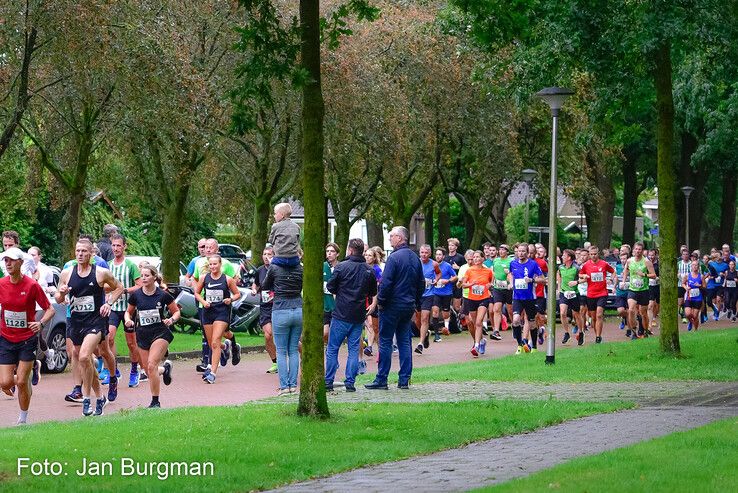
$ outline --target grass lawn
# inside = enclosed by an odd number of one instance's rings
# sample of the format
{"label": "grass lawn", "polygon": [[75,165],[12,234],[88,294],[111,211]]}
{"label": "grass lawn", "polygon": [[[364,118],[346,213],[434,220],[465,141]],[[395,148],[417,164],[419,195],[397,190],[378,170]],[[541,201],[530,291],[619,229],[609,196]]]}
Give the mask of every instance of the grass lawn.
{"label": "grass lawn", "polygon": [[[251,491],[355,468],[459,446],[471,442],[546,426],[579,416],[611,411],[631,405],[624,403],[582,403],[550,400],[541,402],[505,401],[407,404],[335,404],[331,406],[332,418],[323,421],[297,417],[294,404],[246,404],[241,406],[155,410],[144,409],[107,416],[62,423],[54,422],[0,430],[0,470],[1,491],[156,491]],[[172,476],[163,483],[154,477],[122,476],[120,464],[124,456],[140,461],[213,461],[215,477]],[[33,476],[26,470],[17,476],[18,457],[27,457],[34,461],[60,461],[68,476]],[[112,474],[104,478],[76,476],[84,457],[89,461],[112,461]]]}
{"label": "grass lawn", "polygon": [[533,354],[513,355],[497,359],[481,359],[462,363],[413,369],[413,383],[437,381],[521,381],[554,383],[563,382],[697,380],[732,381],[738,379],[735,369],[738,358],[738,329],[731,329],[680,334],[682,357],[678,358],[661,356],[657,338],[583,346],[565,347],[557,344],[556,363],[553,367],[545,365],[545,350]]}
{"label": "grass lawn", "polygon": [[[174,332],[174,339],[170,345],[170,352],[182,352],[187,351],[200,350],[202,346],[202,336],[200,331],[194,334],[189,334],[178,332]],[[245,333],[236,333],[237,342],[243,347],[264,345],[264,336],[255,336]],[[124,332],[120,328],[116,333],[116,343],[118,356],[128,356],[129,352],[125,340]]]}
{"label": "grass lawn", "polygon": [[482,491],[507,492],[529,492],[552,491],[581,492],[587,491],[630,492],[717,492],[738,491],[738,418],[731,418],[689,431],[676,433],[642,443],[600,454],[592,457],[580,458],[530,476],[485,489]]}

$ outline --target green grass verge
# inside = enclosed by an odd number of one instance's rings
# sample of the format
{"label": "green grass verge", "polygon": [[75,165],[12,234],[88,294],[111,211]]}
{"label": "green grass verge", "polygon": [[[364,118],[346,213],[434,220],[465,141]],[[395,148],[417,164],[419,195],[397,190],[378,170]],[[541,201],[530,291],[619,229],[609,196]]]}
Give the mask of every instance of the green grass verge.
{"label": "green grass verge", "polygon": [[[369,465],[437,451],[492,437],[518,433],[579,416],[611,411],[631,405],[623,403],[584,403],[549,400],[536,402],[516,401],[469,401],[450,403],[397,404],[333,404],[331,419],[321,420],[297,417],[294,404],[248,404],[240,406],[159,410],[144,409],[98,418],[89,418],[63,423],[54,422],[0,430],[0,443],[9,445],[0,448],[0,492],[31,491],[77,492],[83,490],[106,491],[250,491]],[[121,457],[130,457],[140,462],[157,461],[213,461],[215,477],[176,476],[163,482],[154,477],[120,476]],[[66,463],[67,477],[32,476],[25,470],[17,476],[18,457]],[[113,462],[113,474],[105,477],[78,477],[75,471],[81,466],[83,459]]]}
{"label": "green grass verge", "polygon": [[[174,332],[174,339],[170,345],[169,352],[199,351],[202,346],[202,336],[200,332],[193,334]],[[243,333],[236,333],[237,342],[243,347],[264,345],[264,340],[263,336],[255,336]],[[119,329],[116,333],[116,344],[118,356],[128,356],[129,352],[125,340],[124,332]]]}
{"label": "green grass verge", "polygon": [[545,351],[532,354],[512,355],[497,359],[481,359],[462,363],[413,369],[413,383],[447,381],[521,381],[550,383],[565,382],[592,382],[603,381],[614,382],[637,381],[693,380],[733,381],[738,379],[735,370],[735,363],[738,359],[738,329],[719,330],[680,334],[682,357],[668,357],[661,354],[657,338],[574,347],[557,346],[556,363],[552,366],[545,365]]}
{"label": "green grass verge", "polygon": [[626,492],[717,492],[738,491],[738,473],[735,468],[738,463],[738,418],[731,418],[689,431],[675,433],[645,442],[590,457],[580,458],[524,478],[481,490],[499,492],[529,492],[552,491],[581,492],[589,491]]}

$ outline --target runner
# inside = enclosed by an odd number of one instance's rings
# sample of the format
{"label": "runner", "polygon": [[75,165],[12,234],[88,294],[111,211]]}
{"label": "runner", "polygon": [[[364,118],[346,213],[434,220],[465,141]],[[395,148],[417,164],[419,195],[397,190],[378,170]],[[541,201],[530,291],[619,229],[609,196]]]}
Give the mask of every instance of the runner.
{"label": "runner", "polygon": [[[536,325],[538,328],[538,344],[543,346],[547,323],[546,314],[547,303],[546,296],[546,283],[537,283],[535,287],[536,303],[537,312],[536,319]],[[544,277],[548,277],[547,249],[541,244],[537,244],[536,249],[535,260],[539,267],[543,273]]]}
{"label": "runner", "polygon": [[684,246],[681,251],[681,259],[677,262],[678,284],[678,306],[682,319],[682,323],[686,324],[688,322],[686,318],[684,303],[686,294],[685,289],[683,286],[683,280],[685,276],[688,276],[691,269],[691,262],[689,250]]}
{"label": "runner", "polygon": [[274,295],[274,292],[269,290],[262,290],[262,285],[266,276],[269,265],[273,256],[273,248],[268,246],[263,249],[262,256],[263,265],[257,269],[252,288],[252,294],[259,294],[261,302],[260,307],[259,324],[264,334],[265,344],[266,351],[272,362],[272,366],[265,372],[269,374],[274,374],[278,372],[277,363],[276,348],[274,343],[271,319]]}
{"label": "runner", "polygon": [[462,288],[462,282],[467,270],[471,267],[474,253],[474,250],[469,249],[464,253],[465,263],[460,268],[458,274],[458,279],[456,285],[457,289],[460,289],[462,293],[462,303],[459,320],[460,320],[460,330],[463,330],[461,326],[466,325],[467,329],[470,333],[473,333],[475,329],[475,321],[469,317],[469,288]]}
{"label": "runner", "polygon": [[482,251],[476,250],[473,255],[471,267],[467,269],[462,280],[462,287],[469,289],[468,298],[464,303],[468,302],[468,308],[469,316],[474,325],[474,331],[470,330],[470,334],[473,339],[473,345],[471,349],[472,356],[476,358],[481,354],[485,354],[486,348],[486,340],[483,335],[483,321],[485,320],[490,296],[489,289],[494,279],[493,272],[489,269],[483,266],[484,257]]}
{"label": "runner", "polygon": [[[653,265],[650,260],[644,257],[643,253],[644,247],[642,242],[636,242],[633,247],[633,256],[629,258],[624,268],[623,275],[623,282],[628,282],[628,291],[629,325],[631,331],[636,331],[639,338],[648,336],[644,329],[650,328],[648,312],[648,307],[650,300],[650,295],[648,283],[648,279],[654,279],[656,276]],[[640,313],[642,327],[639,327],[637,317]]]}
{"label": "runner", "polygon": [[682,286],[685,291],[685,300],[684,304],[686,317],[689,322],[688,327],[688,331],[694,330],[697,331],[699,327],[701,319],[701,311],[703,300],[702,291],[706,286],[707,281],[706,276],[702,274],[698,259],[692,259],[690,266],[690,273],[683,278]]}
{"label": "runner", "polygon": [[327,283],[330,279],[334,269],[338,262],[338,256],[341,250],[335,242],[327,243],[325,252],[326,258],[323,265],[323,280],[324,302],[323,325],[323,334],[324,344],[328,344],[329,330],[333,311],[335,307],[335,297],[327,289]]}
{"label": "runner", "polygon": [[[623,271],[628,259],[628,254],[624,252],[620,254],[620,261],[615,265],[617,276],[615,291],[616,298],[615,301],[615,305],[618,315],[621,319],[620,326],[620,330],[624,329],[628,323],[628,283],[623,281]],[[633,334],[633,333],[629,326],[626,332],[625,336],[631,338],[633,337],[637,339],[637,334]]]}
{"label": "runner", "polygon": [[[460,246],[460,241],[456,238],[450,238],[447,240],[448,250],[448,255],[444,260],[451,265],[458,276],[459,274],[459,270],[466,262],[465,257],[458,253],[458,249]],[[453,289],[453,308],[458,313],[461,309],[462,288],[458,287],[458,286]]]}
{"label": "runner", "polygon": [[508,283],[513,289],[513,301],[512,305],[513,321],[513,335],[519,345],[515,354],[537,350],[537,328],[531,328],[530,338],[531,348],[528,342],[523,339],[523,315],[530,322],[534,322],[537,313],[533,283],[544,282],[543,274],[538,264],[534,261],[529,259],[529,249],[527,243],[519,243],[516,248],[517,258],[511,262],[508,276]]}
{"label": "runner", "polygon": [[[77,264],[62,271],[56,301],[62,303],[66,302],[66,295],[69,294],[70,310],[70,334],[79,363],[82,382],[83,406],[83,415],[88,416],[93,414],[89,392],[94,391],[97,398],[94,414],[98,416],[103,414],[103,410],[109,400],[101,393],[99,380],[92,362],[92,357],[94,352],[107,335],[107,318],[111,310],[111,305],[123,294],[123,288],[107,269],[91,263],[93,244],[88,239],[79,239],[75,248]],[[111,400],[115,400],[117,389],[114,385],[114,377],[111,377],[109,392]],[[107,303],[105,301],[105,288],[110,290]]]}
{"label": "runner", "polygon": [[[109,264],[112,275],[123,287],[123,294],[112,306],[108,321],[108,343],[113,355],[117,355],[115,337],[119,325],[123,323],[126,343],[128,347],[131,367],[128,386],[132,388],[138,386],[140,380],[145,374],[143,364],[139,375],[138,366],[140,361],[136,337],[133,327],[128,327],[124,322],[124,315],[128,307],[129,295],[140,289],[141,285],[139,267],[125,256],[127,244],[124,235],[115,233],[109,236],[113,257]],[[108,384],[110,377],[110,371],[105,367],[100,376],[103,385]]]}
{"label": "runner", "polygon": [[[37,281],[49,300],[52,300],[56,290],[53,273],[51,269],[41,261],[42,257],[41,250],[37,247],[33,246],[28,249],[27,253],[33,259],[36,269],[30,277]],[[39,337],[39,345],[40,349],[44,355],[44,361],[48,370],[54,370],[56,367],[55,351],[51,348],[49,348],[46,341],[43,337]],[[40,306],[36,308],[40,309]]]}
{"label": "runner", "polygon": [[419,333],[421,342],[416,346],[415,351],[418,354],[422,354],[424,348],[429,348],[429,332],[430,316],[433,309],[434,295],[434,287],[436,283],[441,277],[441,270],[438,263],[431,258],[432,251],[430,245],[426,244],[420,246],[419,253],[423,271],[425,287],[424,291],[421,296],[420,317],[420,324]]}
{"label": "runner", "polygon": [[657,324],[655,319],[658,317],[660,309],[660,283],[659,274],[660,270],[659,259],[659,253],[658,249],[653,249],[648,251],[648,258],[651,262],[654,268],[656,274],[656,278],[649,279],[649,291],[650,295],[649,310],[651,313],[651,328],[655,328]]}
{"label": "runner", "polygon": [[192,258],[187,267],[187,272],[185,276],[185,284],[189,286],[193,285],[193,278],[195,270],[198,264],[201,260],[206,258],[206,238],[201,238],[198,242],[197,246],[198,256]]}
{"label": "runner", "polygon": [[[564,333],[562,344],[566,344],[569,340],[571,336],[568,328],[570,314],[573,316],[576,326],[582,326],[579,302],[579,295],[577,291],[577,287],[579,283],[579,269],[575,262],[575,254],[572,250],[566,249],[562,255],[562,263],[557,270],[557,276],[558,288],[560,292],[559,299],[559,309],[561,322]],[[584,338],[582,330],[578,332],[577,337],[578,344],[582,346]]]}
{"label": "runner", "polygon": [[[37,282],[25,275],[21,271],[25,256],[21,250],[10,246],[0,257],[8,274],[0,280],[0,386],[5,394],[14,396],[13,389],[17,388],[20,411],[17,424],[26,424],[32,394],[31,375],[33,370],[40,371],[40,362],[36,360],[36,351],[42,327],[54,317],[54,310],[45,294]],[[45,311],[40,321],[36,320],[36,305]]]}
{"label": "runner", "polygon": [[596,338],[595,343],[602,343],[602,332],[604,317],[604,308],[606,304],[607,297],[606,276],[608,272],[615,274],[615,269],[606,262],[599,258],[599,247],[592,245],[589,249],[589,260],[580,268],[580,281],[587,281],[587,295],[588,311],[595,314],[594,329]]}
{"label": "runner", "polygon": [[[378,342],[379,332],[379,322],[377,306],[377,295],[367,302],[367,323],[365,323],[367,335],[367,342],[363,352],[366,357],[373,357],[373,347],[375,342]],[[381,283],[382,275],[382,271],[381,264],[384,258],[384,251],[379,247],[372,247],[365,251],[364,256],[366,263],[372,268],[378,285]]]}
{"label": "runner", "polygon": [[449,327],[450,309],[453,290],[458,277],[451,265],[444,261],[444,259],[447,253],[445,248],[441,247],[437,247],[435,253],[435,259],[441,271],[441,275],[433,288],[434,296],[431,324],[434,331],[434,342],[441,342],[441,336],[438,329],[442,329],[445,336],[450,334]]}
{"label": "runner", "polygon": [[[582,282],[582,278],[580,276],[580,280],[578,287],[580,306],[580,311],[581,319],[585,326],[575,327],[572,332],[576,336],[580,330],[582,333],[587,332],[589,323],[588,317],[589,315],[587,295],[587,289],[588,285],[587,282]],[[580,269],[588,260],[588,251],[582,248],[577,250],[577,263]],[[582,335],[582,345],[584,336]]]}
{"label": "runner", "polygon": [[736,271],[736,260],[729,260],[729,268],[725,275],[724,289],[725,297],[725,302],[728,315],[732,322],[736,322],[738,315],[737,311],[738,295],[738,289],[737,285],[738,277],[738,271]]}
{"label": "runner", "polygon": [[[125,326],[132,330],[135,326],[136,339],[142,363],[150,374],[149,383],[152,399],[149,408],[160,408],[160,382],[159,375],[162,374],[164,384],[168,386],[171,382],[172,363],[168,360],[164,361],[173,337],[170,327],[180,319],[180,311],[172,296],[166,291],[157,286],[157,282],[162,282],[155,267],[147,264],[141,268],[140,277],[140,289],[133,291],[127,299],[128,305],[124,314]],[[116,249],[116,237],[112,237],[113,253]],[[164,360],[163,367],[158,365]],[[167,311],[171,315],[167,318]],[[133,321],[136,314],[136,322]]]}
{"label": "runner", "polygon": [[225,359],[227,363],[229,345],[221,342],[230,322],[232,302],[240,298],[241,294],[234,279],[222,272],[222,260],[219,254],[208,255],[210,272],[198,280],[194,289],[196,298],[203,307],[203,328],[209,342],[212,358],[211,366],[203,374],[203,380],[209,384],[214,384],[217,376],[218,364],[222,364],[221,353],[223,349],[226,355]]}
{"label": "runner", "polygon": [[503,312],[503,307],[506,307],[508,317],[512,312],[512,292],[511,287],[508,282],[508,276],[512,259],[509,255],[509,247],[505,244],[501,244],[498,251],[499,255],[492,263],[492,268],[494,276],[494,281],[492,294],[493,306],[493,330],[491,338],[495,340],[502,340],[499,331],[502,326],[503,320],[506,316]]}
{"label": "runner", "polygon": [[721,252],[715,251],[711,256],[711,260],[708,264],[709,275],[707,285],[707,291],[706,304],[713,309],[713,317],[715,321],[718,321],[723,310],[723,288],[724,274],[728,269],[728,263],[724,261]]}
{"label": "runner", "polygon": [[[20,249],[20,239],[19,235],[16,231],[10,230],[2,233],[3,250],[7,251],[11,248],[16,248]],[[31,276],[35,273],[36,265],[32,257],[27,254],[23,254],[23,263],[21,269],[21,273],[24,275]],[[5,276],[9,275],[4,264],[0,264],[0,268]]]}

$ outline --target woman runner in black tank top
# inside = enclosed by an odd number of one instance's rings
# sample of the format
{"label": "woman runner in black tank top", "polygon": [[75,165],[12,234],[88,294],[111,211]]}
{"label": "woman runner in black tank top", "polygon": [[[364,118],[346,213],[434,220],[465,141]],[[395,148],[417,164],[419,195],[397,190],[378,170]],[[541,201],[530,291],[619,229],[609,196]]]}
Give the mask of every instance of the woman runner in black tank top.
{"label": "woman runner in black tank top", "polygon": [[241,296],[234,279],[227,276],[221,270],[222,264],[221,257],[216,254],[208,257],[208,265],[210,273],[200,279],[194,287],[195,297],[203,305],[203,328],[212,352],[211,368],[203,373],[203,381],[211,384],[215,382],[218,365],[226,362],[227,358],[221,363],[221,351],[224,347],[222,341],[223,333],[229,328],[231,304]]}
{"label": "woman runner in black tank top", "polygon": [[[164,361],[163,366],[159,366],[163,359],[173,338],[170,328],[181,317],[179,308],[171,295],[156,285],[159,276],[156,268],[148,264],[141,266],[141,276],[142,288],[133,292],[129,298],[129,306],[124,315],[125,323],[128,328],[136,327],[136,338],[142,364],[146,369],[149,376],[149,383],[152,399],[149,408],[161,408],[159,400],[160,386],[159,375],[162,374],[164,385],[170,385],[172,365],[169,360]],[[134,323],[133,315],[137,316],[138,324]],[[167,317],[167,310],[171,316]]]}

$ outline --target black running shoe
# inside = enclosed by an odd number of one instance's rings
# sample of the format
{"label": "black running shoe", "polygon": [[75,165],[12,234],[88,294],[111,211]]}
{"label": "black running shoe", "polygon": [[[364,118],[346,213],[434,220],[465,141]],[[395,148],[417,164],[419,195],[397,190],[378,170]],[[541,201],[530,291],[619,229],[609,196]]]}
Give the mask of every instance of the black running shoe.
{"label": "black running shoe", "polygon": [[241,345],[237,342],[232,349],[232,354],[231,361],[233,366],[235,366],[239,364],[241,359]]}
{"label": "black running shoe", "polygon": [[583,345],[584,341],[584,334],[582,331],[579,331],[578,335],[577,333],[577,342],[579,346]]}
{"label": "black running shoe", "polygon": [[415,352],[418,354],[423,354],[423,346],[422,344],[418,344],[415,349]]}
{"label": "black running shoe", "polygon": [[490,336],[490,339],[498,341],[502,340],[502,337],[499,331],[495,330],[495,332],[494,330]]}
{"label": "black running shoe", "polygon": [[597,336],[595,342],[597,344],[603,343],[602,342],[602,338],[601,336]]}
{"label": "black running shoe", "polygon": [[426,335],[423,340],[422,345],[425,349],[429,348],[430,344],[430,338],[429,340],[430,333],[428,332],[427,331]]}
{"label": "black running shoe", "polygon": [[562,342],[562,344],[566,344],[570,340],[570,336],[571,337],[569,332],[566,332],[563,337]]}
{"label": "black running shoe", "polygon": [[172,366],[170,361],[168,360],[164,362],[163,366],[164,370],[163,373],[162,378],[164,385],[170,385],[172,380],[171,375]]}

